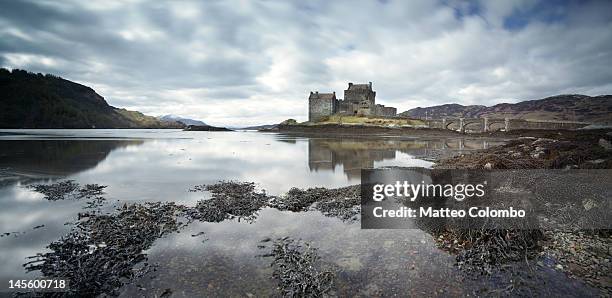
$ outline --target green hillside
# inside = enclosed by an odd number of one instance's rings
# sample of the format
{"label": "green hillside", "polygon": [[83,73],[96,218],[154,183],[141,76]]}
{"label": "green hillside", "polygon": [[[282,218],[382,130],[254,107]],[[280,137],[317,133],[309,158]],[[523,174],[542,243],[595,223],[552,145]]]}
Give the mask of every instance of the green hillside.
{"label": "green hillside", "polygon": [[38,74],[16,69],[10,71],[0,67],[0,128],[181,128],[183,124],[177,123],[163,122],[151,116],[147,116],[139,112],[116,108],[109,105],[102,97],[89,87],[49,74]]}

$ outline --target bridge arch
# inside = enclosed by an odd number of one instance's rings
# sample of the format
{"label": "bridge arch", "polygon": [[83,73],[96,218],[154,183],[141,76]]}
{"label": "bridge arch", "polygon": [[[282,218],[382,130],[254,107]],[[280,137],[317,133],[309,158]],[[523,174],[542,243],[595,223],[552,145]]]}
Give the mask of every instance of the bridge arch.
{"label": "bridge arch", "polygon": [[497,131],[507,128],[504,126],[506,126],[504,121],[496,121],[489,124],[487,130],[490,131]]}
{"label": "bridge arch", "polygon": [[506,119],[489,119],[487,125],[487,131],[493,131],[504,130],[508,130],[507,123],[508,125],[508,120]]}
{"label": "bridge arch", "polygon": [[460,124],[460,119],[447,119],[444,125],[444,129],[453,130],[457,130],[461,129]]}
{"label": "bridge arch", "polygon": [[476,119],[472,120],[466,120],[464,123],[463,131],[467,131],[468,129],[468,127],[473,127],[474,125],[478,125],[478,131],[482,131],[484,126],[483,121],[484,123],[484,119]]}

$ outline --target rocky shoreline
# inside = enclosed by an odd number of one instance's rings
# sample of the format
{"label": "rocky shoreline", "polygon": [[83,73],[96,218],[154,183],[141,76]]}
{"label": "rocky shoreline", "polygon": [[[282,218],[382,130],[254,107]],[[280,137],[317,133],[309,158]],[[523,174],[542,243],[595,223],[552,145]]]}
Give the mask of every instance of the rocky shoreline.
{"label": "rocky shoreline", "polygon": [[[612,136],[609,130],[587,130],[583,131],[524,131],[503,135],[515,137],[503,145],[484,150],[440,160],[436,164],[435,168],[480,169],[612,169],[612,148],[611,144]],[[492,132],[491,136],[501,136]]]}
{"label": "rocky shoreline", "polygon": [[[491,257],[491,252],[501,253],[502,258],[495,257],[498,266],[508,261],[520,261],[521,257],[538,266],[546,266],[565,273],[572,278],[578,279],[599,289],[602,296],[612,296],[612,250],[612,230],[549,230],[507,231],[452,231],[443,231],[435,235],[440,247],[456,253],[458,264],[465,266],[477,262],[477,268],[483,268],[481,261]],[[596,130],[594,131],[532,131],[517,133],[518,138],[511,141],[504,145],[468,154],[461,155],[437,161],[435,168],[461,169],[612,169],[612,135],[609,130]],[[503,241],[494,241],[496,248],[492,250],[491,244],[481,245],[483,239],[490,243],[493,238]],[[517,252],[516,248],[520,248],[518,257],[506,258],[509,252]],[[520,247],[526,243],[532,243],[527,247]],[[491,266],[485,266],[486,270],[490,271]]]}

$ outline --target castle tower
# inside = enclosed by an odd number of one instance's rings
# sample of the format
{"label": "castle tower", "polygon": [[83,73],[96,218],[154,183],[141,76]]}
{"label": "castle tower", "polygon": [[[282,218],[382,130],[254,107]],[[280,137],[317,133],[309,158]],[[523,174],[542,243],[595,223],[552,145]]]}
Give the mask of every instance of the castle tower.
{"label": "castle tower", "polygon": [[337,100],[335,92],[331,93],[320,93],[317,91],[315,92],[310,92],[309,99],[309,114],[308,121],[313,122],[319,121],[322,117],[329,116],[337,112],[338,100]]}
{"label": "castle tower", "polygon": [[351,114],[357,114],[372,115],[376,114],[376,107],[375,100],[376,92],[372,88],[372,81],[367,84],[354,84],[350,82],[347,89],[344,92],[344,100],[341,109],[344,113]]}

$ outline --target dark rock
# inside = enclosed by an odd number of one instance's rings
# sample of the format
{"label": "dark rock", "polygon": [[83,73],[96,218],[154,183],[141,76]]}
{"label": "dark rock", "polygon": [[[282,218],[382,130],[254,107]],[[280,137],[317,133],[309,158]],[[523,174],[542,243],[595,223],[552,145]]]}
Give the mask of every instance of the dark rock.
{"label": "dark rock", "polygon": [[206,125],[202,126],[196,125],[190,125],[183,130],[188,131],[231,131],[233,130],[223,127],[218,127]]}

